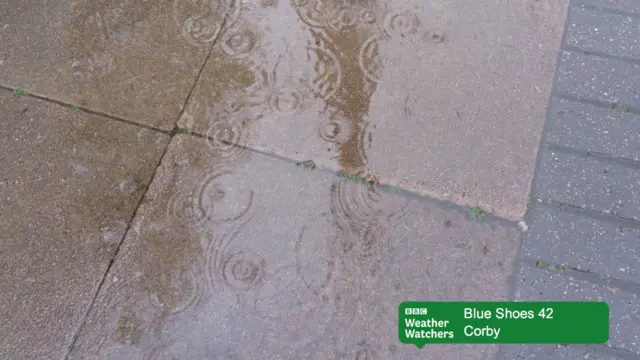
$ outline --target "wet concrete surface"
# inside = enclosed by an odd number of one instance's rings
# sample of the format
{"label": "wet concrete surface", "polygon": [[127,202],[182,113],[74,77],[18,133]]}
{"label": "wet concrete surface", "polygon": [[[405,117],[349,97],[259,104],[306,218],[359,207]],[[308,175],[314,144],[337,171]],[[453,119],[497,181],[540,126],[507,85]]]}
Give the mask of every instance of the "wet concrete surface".
{"label": "wet concrete surface", "polygon": [[[318,165],[364,175],[374,175],[384,182],[441,199],[472,206],[480,206],[493,213],[514,220],[523,217],[530,186],[568,1],[529,0],[472,2],[457,0],[427,2],[327,1],[296,0],[292,1],[269,1],[248,5],[238,12],[212,53],[179,125],[191,131],[212,136],[227,136],[228,140],[302,161],[311,159]],[[224,117],[235,130],[233,134],[212,127],[211,122]],[[276,24],[283,19],[289,25],[286,29]]]}
{"label": "wet concrete surface", "polygon": [[[154,1],[112,0],[107,1],[77,0],[40,1],[29,0],[2,4],[0,16],[0,83],[10,87],[26,89],[31,93],[83,107],[142,124],[168,130],[173,127],[200,69],[204,63],[208,48],[221,28],[224,15],[219,10],[191,5],[191,1],[175,2],[171,0]],[[204,16],[210,21],[210,33],[196,27]]]}
{"label": "wet concrete surface", "polygon": [[[41,1],[29,0],[0,5],[0,138],[1,144],[0,228],[8,229],[0,240],[0,334],[0,359],[441,359],[491,359],[498,355],[498,346],[430,346],[421,350],[398,342],[396,315],[399,303],[411,300],[507,300],[520,236],[514,223],[525,213],[568,0],[455,0],[386,2],[371,0],[279,0]],[[463,206],[478,206],[493,215],[477,222],[468,218]]]}
{"label": "wet concrete surface", "polygon": [[445,300],[506,299],[519,236],[516,229],[491,222],[473,222],[457,211],[442,209],[418,199],[385,192],[379,188],[342,179],[330,173],[300,167],[269,157],[232,148],[213,148],[204,140],[180,134],[174,138],[137,215],[73,350],[72,359],[200,359],[205,358],[248,359],[488,359],[498,348],[490,346],[432,346],[422,350],[397,343],[397,306],[405,300]]}
{"label": "wet concrete surface", "polygon": [[0,136],[0,260],[0,359],[57,359],[65,355],[75,333],[80,327],[106,270],[154,171],[156,164],[169,140],[169,136],[130,125],[110,121],[57,105],[33,99],[15,97],[3,90],[0,94],[0,111],[2,118]]}

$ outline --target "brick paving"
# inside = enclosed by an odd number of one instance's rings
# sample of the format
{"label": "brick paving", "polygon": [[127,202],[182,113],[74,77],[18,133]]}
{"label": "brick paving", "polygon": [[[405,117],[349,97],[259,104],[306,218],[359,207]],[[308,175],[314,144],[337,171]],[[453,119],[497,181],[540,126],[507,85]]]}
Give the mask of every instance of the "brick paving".
{"label": "brick paving", "polygon": [[[502,347],[498,359],[524,359],[539,360],[582,359],[611,360],[640,358],[640,221],[640,5],[635,1],[573,0],[570,6],[555,79],[533,185],[531,204],[525,220],[530,228],[523,236],[512,296],[518,300],[591,300],[608,302],[611,310],[610,341],[603,346],[535,346],[511,345]],[[584,326],[589,326],[587,313]]]}

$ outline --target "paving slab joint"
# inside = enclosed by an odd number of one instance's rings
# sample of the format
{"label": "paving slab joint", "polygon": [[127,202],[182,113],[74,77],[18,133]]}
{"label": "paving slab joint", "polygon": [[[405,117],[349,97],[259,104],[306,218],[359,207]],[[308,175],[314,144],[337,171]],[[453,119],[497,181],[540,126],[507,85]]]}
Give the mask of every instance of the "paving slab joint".
{"label": "paving slab joint", "polygon": [[597,210],[587,209],[574,205],[557,201],[540,199],[536,199],[537,205],[549,209],[565,211],[572,214],[595,220],[616,223],[622,226],[636,229],[640,229],[640,222],[634,219],[623,217],[618,214],[601,212]]}
{"label": "paving slab joint", "polygon": [[[352,174],[343,171],[317,165],[310,160],[302,161],[268,152],[265,152],[254,148],[218,139],[218,140],[226,145],[241,147],[244,150],[289,163],[297,167],[312,171],[318,171],[324,173],[329,173],[346,181],[350,181],[361,184],[363,186],[374,186],[381,191],[422,201],[433,204],[444,209],[452,209],[464,214],[471,220],[476,221],[484,221],[497,222],[504,226],[522,230],[522,219],[516,220],[512,220],[501,217],[478,207],[467,206],[452,202],[447,200],[443,200],[406,189],[401,186],[396,186],[378,181],[375,176]],[[184,128],[176,127],[172,132],[176,134],[183,134],[203,139],[215,140],[207,136],[192,132]]]}
{"label": "paving slab joint", "polygon": [[614,356],[622,360],[640,360],[640,354],[632,352],[626,350],[599,344],[591,344],[589,345],[570,345],[571,348],[585,349],[590,352],[607,356]]}
{"label": "paving slab joint", "polygon": [[580,97],[568,94],[557,92],[552,92],[552,97],[575,102],[587,104],[607,109],[617,109],[622,112],[634,114],[640,114],[640,109],[623,103],[617,103],[607,102],[595,99]]}
{"label": "paving slab joint", "polygon": [[621,15],[636,18],[640,18],[640,13],[635,13],[623,10],[592,4],[587,2],[583,0],[573,0],[571,7],[580,7],[584,9],[610,14]]}
{"label": "paving slab joint", "polygon": [[547,150],[581,157],[595,159],[601,162],[609,162],[636,169],[640,169],[640,159],[632,159],[614,156],[600,152],[591,150],[585,151],[561,145],[548,141],[546,141],[544,146]]}
{"label": "paving slab joint", "polygon": [[640,295],[640,284],[633,282],[605,276],[592,272],[590,270],[579,269],[570,265],[554,263],[554,262],[541,259],[532,258],[523,256],[521,260],[521,265],[534,267],[539,270],[544,271],[550,274],[555,274],[569,277],[574,279],[588,282],[604,286],[609,288],[613,288],[638,295]]}
{"label": "paving slab joint", "polygon": [[[587,344],[589,345],[575,344],[562,345],[554,344],[541,344],[540,351],[532,353],[528,347],[530,344],[519,345],[522,350],[516,358],[521,360],[530,359],[547,360],[559,358],[554,356],[557,350],[564,348],[574,350],[580,354],[580,359],[591,359],[592,354],[596,360],[605,357],[608,359],[625,360],[640,360],[640,354],[635,353],[627,350],[600,344]],[[514,360],[513,353],[509,351],[508,347],[515,345],[500,345],[498,352],[492,359],[495,360]]]}
{"label": "paving slab joint", "polygon": [[158,128],[152,126],[146,125],[115,116],[102,112],[79,106],[74,104],[68,103],[31,92],[27,89],[20,89],[0,84],[0,92],[1,90],[12,92],[15,96],[24,97],[28,97],[55,104],[66,108],[70,108],[73,110],[93,115],[109,120],[115,121],[149,130],[166,134],[171,134],[168,131]]}
{"label": "paving slab joint", "polygon": [[640,59],[625,56],[613,55],[604,52],[592,50],[585,50],[580,48],[576,46],[565,44],[567,43],[562,43],[561,50],[567,52],[576,53],[588,56],[591,56],[625,62],[633,64],[640,64]]}

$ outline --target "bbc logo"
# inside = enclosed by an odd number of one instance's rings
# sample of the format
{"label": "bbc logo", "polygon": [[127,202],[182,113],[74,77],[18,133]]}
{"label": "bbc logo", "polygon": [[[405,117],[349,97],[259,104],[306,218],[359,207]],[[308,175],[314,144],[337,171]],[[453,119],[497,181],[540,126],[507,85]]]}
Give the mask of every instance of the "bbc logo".
{"label": "bbc logo", "polygon": [[405,315],[427,315],[427,308],[405,308]]}

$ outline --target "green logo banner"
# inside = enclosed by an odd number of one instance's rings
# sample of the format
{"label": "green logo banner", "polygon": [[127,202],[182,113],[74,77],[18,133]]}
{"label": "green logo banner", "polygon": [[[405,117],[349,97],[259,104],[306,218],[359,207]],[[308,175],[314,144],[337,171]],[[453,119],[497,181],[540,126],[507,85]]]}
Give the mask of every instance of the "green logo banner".
{"label": "green logo banner", "polygon": [[602,344],[607,342],[609,337],[609,306],[603,302],[404,302],[399,305],[399,338],[402,343],[416,345],[419,349],[428,344]]}

